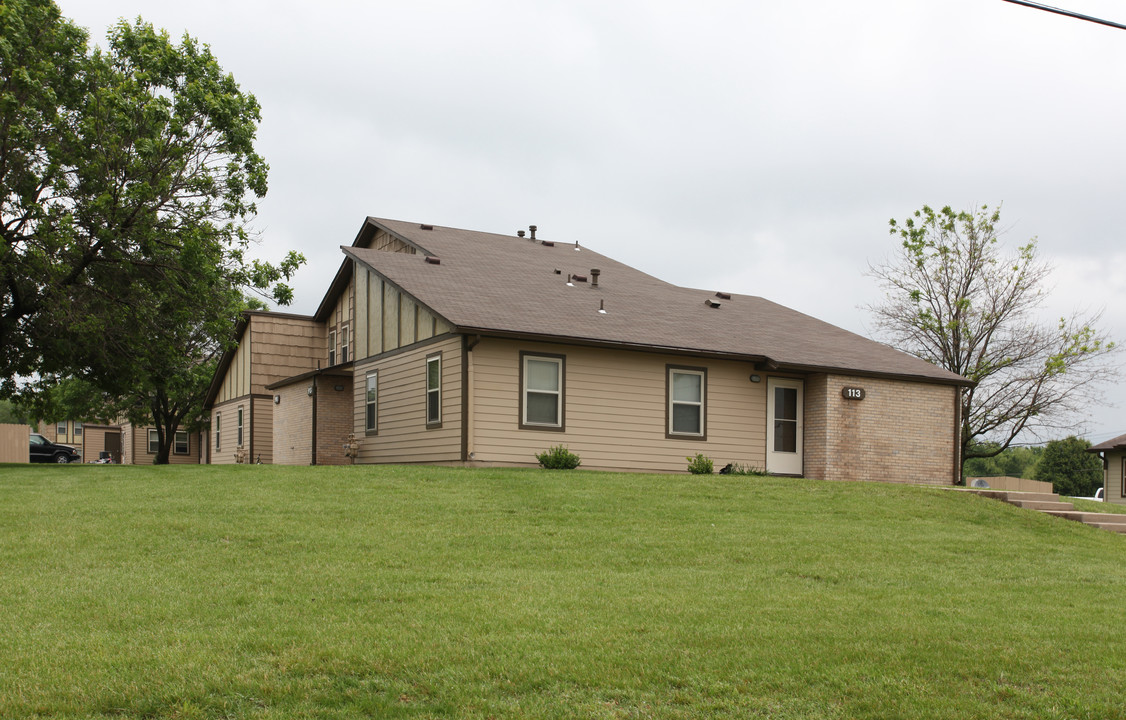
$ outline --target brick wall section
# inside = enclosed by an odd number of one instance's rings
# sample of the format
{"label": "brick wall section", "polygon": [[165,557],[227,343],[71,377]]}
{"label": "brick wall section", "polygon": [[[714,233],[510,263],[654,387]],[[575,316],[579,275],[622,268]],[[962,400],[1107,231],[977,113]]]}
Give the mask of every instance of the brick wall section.
{"label": "brick wall section", "polygon": [[[340,465],[351,464],[351,459],[345,455],[343,447],[349,434],[353,431],[353,398],[352,377],[330,376],[318,377],[317,406],[317,465]],[[335,390],[339,386],[343,386],[343,390]]]}
{"label": "brick wall section", "polygon": [[[945,485],[952,485],[956,450],[954,440],[957,390],[954,386],[816,373],[805,381],[805,473],[807,477],[832,480],[870,480]],[[845,400],[841,394],[844,387],[864,388],[864,400]]]}

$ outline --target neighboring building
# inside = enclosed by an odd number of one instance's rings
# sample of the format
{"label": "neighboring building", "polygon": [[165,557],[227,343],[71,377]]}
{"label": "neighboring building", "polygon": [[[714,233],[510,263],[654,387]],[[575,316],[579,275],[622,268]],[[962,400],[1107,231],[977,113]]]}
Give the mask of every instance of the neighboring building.
{"label": "neighboring building", "polygon": [[[134,428],[130,423],[107,425],[68,420],[39,424],[40,434],[57,443],[71,445],[78,450],[83,462],[93,462],[108,455],[114,463],[133,464],[151,464],[155,458],[157,445],[157,430],[153,427]],[[207,462],[206,433],[190,433],[185,430],[178,430],[169,458],[170,464],[198,464]]]}
{"label": "neighboring building", "polygon": [[684,472],[688,456],[703,452],[721,466],[732,461],[782,474],[831,479],[871,479],[950,484],[960,479],[958,393],[968,381],[931,364],[761,298],[674,286],[576,244],[522,238],[368,217],[314,316],[249,311],[237,326],[238,345],[224,355],[209,394],[212,462],[345,463],[349,434],[355,436],[355,462],[535,465],[534,454],[560,443],[581,456],[585,468]]}
{"label": "neighboring building", "polygon": [[1126,504],[1126,435],[1122,435],[1088,448],[1088,452],[1099,453],[1103,460],[1104,472],[1104,501]]}
{"label": "neighboring building", "polygon": [[[159,437],[156,427],[147,426],[138,428],[125,421],[120,427],[121,464],[152,465],[159,449]],[[191,432],[181,429],[176,432],[169,454],[169,464],[199,464],[207,462],[206,451],[206,432]]]}

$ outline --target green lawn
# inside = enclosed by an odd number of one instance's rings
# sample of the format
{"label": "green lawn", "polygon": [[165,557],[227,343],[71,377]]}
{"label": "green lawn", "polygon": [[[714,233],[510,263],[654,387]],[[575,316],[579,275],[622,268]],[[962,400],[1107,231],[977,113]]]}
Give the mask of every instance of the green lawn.
{"label": "green lawn", "polygon": [[968,494],[925,488],[780,479],[394,467],[366,468],[0,466],[0,718],[768,718],[1126,718],[1126,538]]}

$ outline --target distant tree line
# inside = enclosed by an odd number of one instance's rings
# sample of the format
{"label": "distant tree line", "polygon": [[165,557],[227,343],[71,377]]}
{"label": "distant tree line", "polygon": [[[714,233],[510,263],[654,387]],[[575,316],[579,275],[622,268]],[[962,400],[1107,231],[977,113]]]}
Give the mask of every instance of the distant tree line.
{"label": "distant tree line", "polygon": [[[999,451],[994,456],[980,456],[967,459],[964,465],[965,477],[998,477],[1002,476],[1025,478],[1051,483],[1055,492],[1069,496],[1092,496],[1103,484],[1103,470],[1101,461],[1098,456],[1086,450],[1092,446],[1089,441],[1073,436],[1060,440],[1054,440],[1041,447],[1011,446]],[[975,448],[982,455],[994,450],[990,443],[978,443],[985,447]]]}

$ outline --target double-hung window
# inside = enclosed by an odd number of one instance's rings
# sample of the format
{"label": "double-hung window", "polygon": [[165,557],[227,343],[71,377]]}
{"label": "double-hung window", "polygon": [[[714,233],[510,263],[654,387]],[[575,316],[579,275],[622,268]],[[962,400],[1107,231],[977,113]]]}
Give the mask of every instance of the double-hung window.
{"label": "double-hung window", "polygon": [[215,418],[215,425],[214,429],[215,441],[215,450],[220,450],[221,424],[221,413],[216,413]]}
{"label": "double-hung window", "polygon": [[349,359],[349,330],[348,326],[343,326],[341,329],[341,352],[340,363],[346,363]]}
{"label": "double-hung window", "polygon": [[560,355],[541,355],[521,353],[521,410],[520,427],[531,429],[563,430],[565,425],[565,382],[564,378],[565,358]]}
{"label": "double-hung window", "polygon": [[668,366],[667,385],[668,405],[667,409],[668,427],[667,435],[699,439],[706,439],[706,370],[702,368],[691,368]]}
{"label": "double-hung window", "polygon": [[377,404],[378,382],[378,371],[372,371],[366,375],[365,398],[365,430],[367,434],[373,435],[377,433]]}
{"label": "double-hung window", "polygon": [[183,455],[187,455],[189,452],[189,433],[185,430],[177,430],[174,439],[174,446],[173,450],[174,454]]}
{"label": "double-hung window", "polygon": [[61,421],[57,423],[56,432],[57,436],[65,441],[67,433],[67,425],[66,421]]}
{"label": "double-hung window", "polygon": [[77,438],[82,436],[83,428],[82,422],[78,421],[74,421],[73,426],[73,437]]}
{"label": "double-hung window", "polygon": [[237,446],[243,446],[244,442],[244,408],[240,406],[237,410]]}
{"label": "double-hung window", "polygon": [[441,425],[441,352],[426,357],[426,423],[428,427],[436,427]]}
{"label": "double-hung window", "polygon": [[331,330],[328,335],[328,366],[334,366],[336,363],[336,330]]}
{"label": "double-hung window", "polygon": [[159,451],[159,432],[155,429],[148,429],[148,454],[157,454]]}

